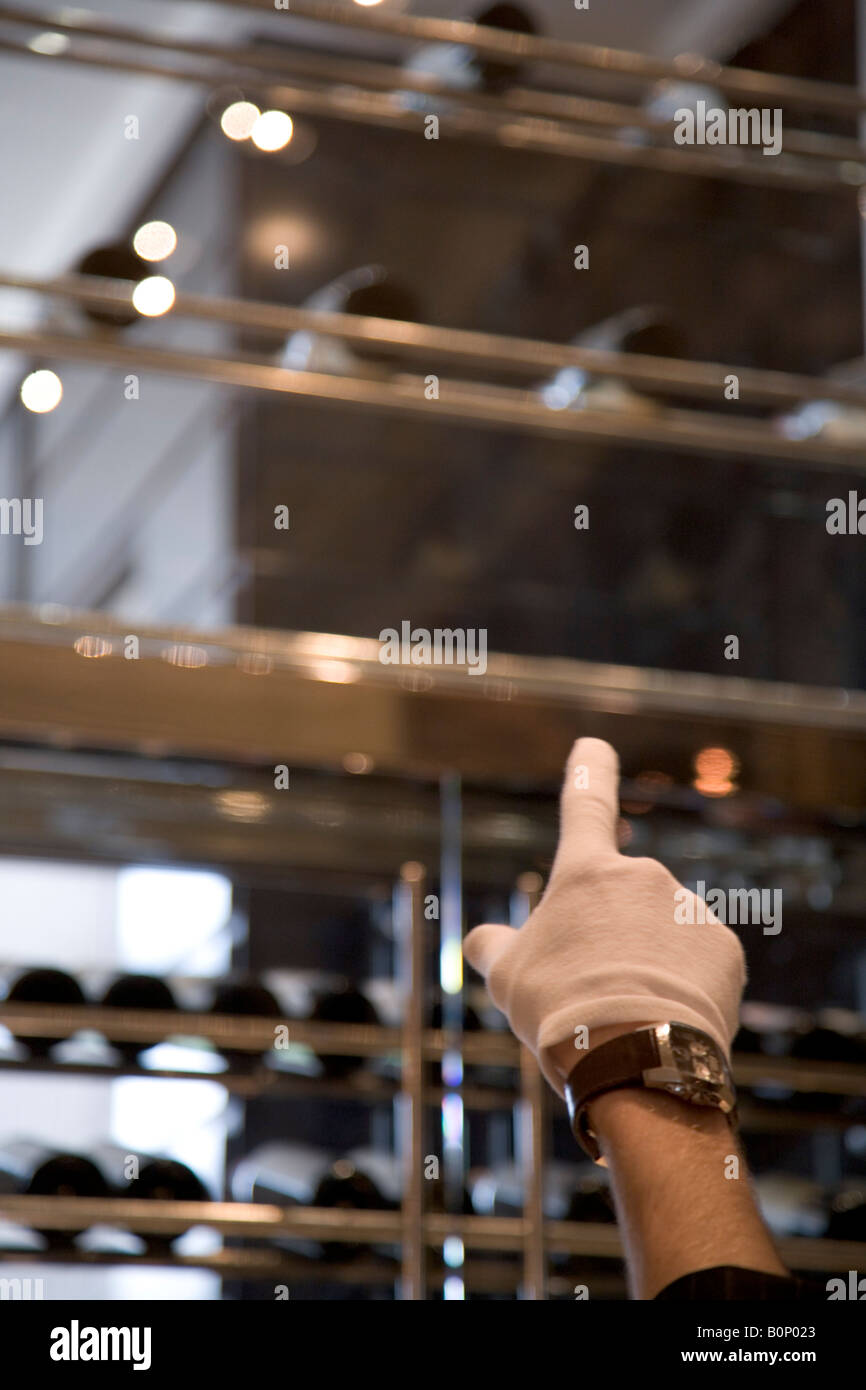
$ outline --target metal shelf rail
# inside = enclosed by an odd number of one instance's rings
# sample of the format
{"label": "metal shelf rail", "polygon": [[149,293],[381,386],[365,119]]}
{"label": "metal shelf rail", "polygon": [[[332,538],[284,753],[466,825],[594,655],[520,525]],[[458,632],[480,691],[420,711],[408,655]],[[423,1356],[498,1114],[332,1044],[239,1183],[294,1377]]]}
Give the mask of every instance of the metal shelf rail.
{"label": "metal shelf rail", "polygon": [[607,738],[619,749],[623,763],[639,765],[650,745],[656,758],[689,766],[696,751],[709,743],[722,743],[738,756],[743,790],[801,808],[860,807],[866,779],[866,693],[855,690],[777,683],[549,658],[489,654],[483,676],[446,664],[421,668],[383,664],[378,640],[329,634],[234,628],[204,632],[182,627],[135,626],[140,659],[127,661],[122,654],[129,626],[112,616],[50,605],[0,607],[0,742],[27,742],[50,750],[105,749],[151,758],[216,758],[240,765],[343,770],[346,753],[361,751],[379,773],[438,783],[443,769],[450,769],[470,785],[557,790],[568,751],[578,734]]}
{"label": "metal shelf rail", "polygon": [[[0,348],[117,367],[136,366],[170,376],[210,381],[236,388],[393,412],[433,422],[457,422],[559,438],[574,437],[601,444],[619,442],[638,447],[662,446],[712,455],[751,458],[821,470],[864,470],[860,444],[789,436],[764,421],[672,407],[639,418],[601,410],[553,411],[529,390],[448,380],[438,400],[425,397],[424,377],[404,374],[385,382],[288,369],[249,354],[212,355],[106,336],[13,328],[0,331]],[[573,366],[599,376],[615,376],[639,386],[659,386],[719,403],[728,374],[735,372],[744,405],[797,405],[809,400],[828,400],[862,409],[866,406],[866,389],[843,382],[719,363],[669,359],[426,325],[181,292],[177,295],[170,315],[264,332],[280,338],[302,330],[357,343],[384,345],[410,367],[418,359],[459,363],[538,375]],[[84,305],[129,307],[136,283],[74,274],[47,280],[0,271],[0,287],[19,289]]]}
{"label": "metal shelf rail", "polygon": [[[178,1011],[112,1009],[93,1005],[41,1005],[4,1001],[0,1003],[0,1023],[23,1042],[29,1037],[52,1037],[61,1040],[83,1032],[99,1032],[123,1042],[133,1042],[148,1046],[167,1039],[202,1038],[230,1051],[259,1053],[274,1047],[275,1027],[286,1026],[291,1043],[299,1043],[322,1055],[348,1054],[366,1057],[405,1054],[406,1029],[366,1025],[321,1023],[303,1019],[252,1018]],[[770,1082],[804,1092],[819,1092],[855,1097],[866,1096],[866,1070],[855,1063],[814,1061],[735,1054],[735,1070],[739,1083],[748,1087]],[[521,1069],[521,1048],[510,1033],[490,1031],[462,1035],[460,1047],[464,1062]],[[422,1029],[416,1045],[423,1061],[441,1060],[454,1046],[445,1030]],[[52,1074],[71,1070],[67,1063],[6,1063],[4,1070],[49,1069]],[[253,1077],[232,1078],[240,1086],[261,1084]],[[105,1068],[107,1075],[128,1074],[120,1069]],[[207,1073],[207,1078],[220,1082],[220,1074]],[[99,1070],[88,1065],[80,1068],[90,1074]],[[354,1092],[362,1099],[363,1087],[356,1087]],[[147,1071],[135,1070],[133,1075],[149,1075]],[[431,1095],[440,1093],[436,1087],[427,1089]],[[156,1076],[177,1074],[159,1071]],[[282,1079],[275,1071],[274,1082]]]}
{"label": "metal shelf rail", "polygon": [[[404,1215],[400,1213],[229,1202],[182,1202],[112,1198],[43,1197],[5,1194],[0,1195],[0,1218],[24,1226],[53,1231],[79,1231],[83,1226],[105,1226],[144,1235],[175,1238],[198,1224],[226,1237],[263,1240],[300,1239],[352,1244],[359,1242],[399,1246],[404,1237]],[[457,1234],[469,1251],[523,1254],[530,1225],[526,1217],[457,1216],[430,1212],[424,1216],[421,1231],[423,1246],[437,1248],[450,1234]],[[622,1246],[615,1226],[603,1224],[550,1221],[544,1222],[544,1246],[547,1253],[621,1259]],[[866,1260],[866,1246],[854,1241],[789,1237],[778,1242],[782,1258],[797,1271],[849,1270]],[[40,1259],[40,1252],[31,1252],[31,1258]]]}
{"label": "metal shelf rail", "polygon": [[[786,130],[785,149],[768,165],[747,148],[686,149],[672,143],[672,123],[655,119],[638,104],[604,101],[568,94],[519,88],[496,97],[463,92],[395,63],[373,63],[329,53],[280,51],[253,45],[217,45],[155,30],[119,26],[96,14],[25,11],[0,7],[0,22],[9,28],[52,29],[71,38],[69,47],[50,56],[51,63],[110,68],[218,90],[231,86],[298,113],[413,131],[420,129],[424,116],[401,99],[408,92],[446,101],[449,136],[517,149],[769,186],[785,186],[806,191],[851,191],[866,180],[865,151],[854,139],[795,129]],[[295,20],[351,27],[411,40],[466,44],[480,53],[559,65],[571,71],[642,86],[661,80],[706,82],[730,96],[853,117],[864,107],[857,89],[732,68],[689,54],[667,62],[621,51],[509,33],[469,23],[353,12],[351,6],[294,4],[282,20],[290,32]],[[0,38],[0,51],[31,60],[47,60],[25,38]],[[668,142],[664,145],[633,140],[636,128]],[[177,57],[194,60],[182,66]]]}

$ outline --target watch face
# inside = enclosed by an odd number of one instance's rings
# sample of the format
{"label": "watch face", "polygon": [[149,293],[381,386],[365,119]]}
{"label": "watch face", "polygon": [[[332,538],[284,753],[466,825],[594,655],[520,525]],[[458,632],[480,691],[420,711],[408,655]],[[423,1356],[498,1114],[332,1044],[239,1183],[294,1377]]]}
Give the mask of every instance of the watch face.
{"label": "watch face", "polygon": [[735,1101],[730,1075],[724,1058],[713,1039],[697,1030],[682,1024],[670,1024],[657,1027],[656,1036],[660,1066],[644,1073],[646,1085],[659,1087],[689,1103],[720,1108],[726,1111],[733,1109]]}
{"label": "watch face", "polygon": [[698,1079],[721,1082],[724,1078],[721,1060],[717,1049],[711,1041],[704,1041],[697,1036],[683,1037],[673,1033],[671,1040],[672,1049],[675,1060],[686,1069],[692,1070]]}

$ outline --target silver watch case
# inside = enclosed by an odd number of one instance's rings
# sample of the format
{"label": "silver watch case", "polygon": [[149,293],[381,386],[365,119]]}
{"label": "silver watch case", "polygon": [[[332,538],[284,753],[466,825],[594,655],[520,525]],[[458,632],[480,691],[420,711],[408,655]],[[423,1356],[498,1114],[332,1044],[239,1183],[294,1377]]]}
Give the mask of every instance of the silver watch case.
{"label": "silver watch case", "polygon": [[704,1032],[682,1023],[671,1022],[651,1026],[647,1031],[654,1034],[659,1061],[658,1065],[644,1070],[642,1076],[646,1088],[663,1090],[687,1103],[720,1109],[725,1114],[734,1113],[736,1106],[736,1096],[727,1062],[714,1040]]}

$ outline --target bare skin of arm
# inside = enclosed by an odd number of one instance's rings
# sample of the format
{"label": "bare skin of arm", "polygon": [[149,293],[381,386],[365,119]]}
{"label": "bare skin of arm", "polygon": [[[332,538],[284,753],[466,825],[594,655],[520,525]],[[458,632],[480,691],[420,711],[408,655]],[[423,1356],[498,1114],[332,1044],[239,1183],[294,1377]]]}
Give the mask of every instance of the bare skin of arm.
{"label": "bare skin of arm", "polygon": [[[625,1089],[607,1092],[589,1104],[589,1121],[600,1141],[610,1174],[617,1215],[624,1244],[632,1298],[651,1299],[676,1278],[704,1269],[727,1264],[780,1276],[787,1275],[759,1212],[739,1145],[726,1118],[719,1112],[688,1105],[662,1093]],[[565,1078],[576,1064],[577,1055],[570,1039],[551,1051],[559,1071]],[[638,1023],[592,1029],[590,1047],[645,1025]],[[739,1156],[739,1178],[728,1178],[731,1154]]]}

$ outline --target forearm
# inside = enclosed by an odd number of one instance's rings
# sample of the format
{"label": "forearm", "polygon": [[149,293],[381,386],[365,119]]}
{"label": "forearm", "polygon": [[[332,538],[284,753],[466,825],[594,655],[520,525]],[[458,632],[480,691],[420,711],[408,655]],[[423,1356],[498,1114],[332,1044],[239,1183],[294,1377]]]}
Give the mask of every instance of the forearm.
{"label": "forearm", "polygon": [[719,1111],[703,1111],[660,1093],[625,1090],[608,1092],[589,1105],[589,1123],[600,1140],[609,1171],[616,1208],[626,1254],[632,1296],[650,1300],[668,1284],[686,1274],[719,1265],[732,1265],[778,1275],[787,1275],[759,1213],[742,1155],[727,1120]]}
{"label": "forearm", "polygon": [[[787,1275],[758,1210],[740,1147],[725,1116],[717,1111],[700,1109],[659,1092],[624,1089],[605,1093],[589,1104],[589,1124],[599,1139],[609,1172],[626,1255],[632,1296],[650,1300],[666,1285],[686,1274],[719,1265],[732,1265],[778,1275]],[[554,1050],[558,1070],[565,1077],[574,1065],[576,1053],[569,1042]],[[592,1030],[591,1046],[643,1025],[637,1023]]]}

